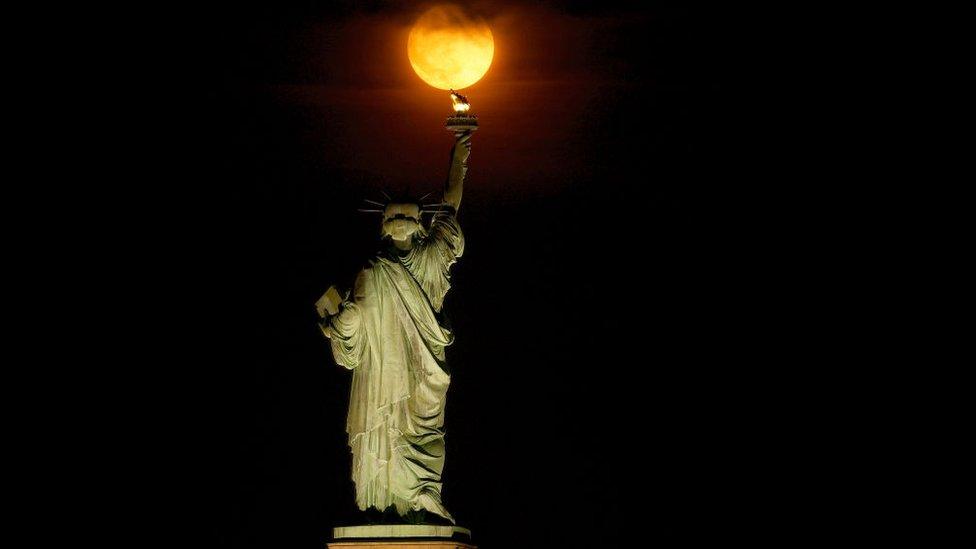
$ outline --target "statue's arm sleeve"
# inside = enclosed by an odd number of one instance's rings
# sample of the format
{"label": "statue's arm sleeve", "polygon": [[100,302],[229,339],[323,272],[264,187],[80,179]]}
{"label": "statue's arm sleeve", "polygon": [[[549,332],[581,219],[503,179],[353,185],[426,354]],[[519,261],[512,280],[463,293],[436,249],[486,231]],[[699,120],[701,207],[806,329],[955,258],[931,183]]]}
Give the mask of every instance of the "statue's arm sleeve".
{"label": "statue's arm sleeve", "polygon": [[443,198],[443,202],[449,205],[455,212],[459,209],[463,192],[463,186],[466,176],[468,168],[468,159],[470,155],[472,133],[468,131],[458,135],[451,151],[451,156],[449,170]]}
{"label": "statue's arm sleeve", "polygon": [[429,237],[426,243],[427,248],[425,251],[431,263],[436,266],[446,274],[449,269],[464,252],[465,240],[457,219],[456,213],[449,209],[435,214],[430,226]]}
{"label": "statue's arm sleeve", "polygon": [[367,328],[364,316],[364,310],[367,300],[365,288],[367,283],[368,276],[365,270],[357,278],[353,298],[342,303],[340,312],[330,317],[320,325],[324,335],[330,339],[334,358],[338,364],[348,369],[353,369],[361,365],[366,354],[368,345]]}

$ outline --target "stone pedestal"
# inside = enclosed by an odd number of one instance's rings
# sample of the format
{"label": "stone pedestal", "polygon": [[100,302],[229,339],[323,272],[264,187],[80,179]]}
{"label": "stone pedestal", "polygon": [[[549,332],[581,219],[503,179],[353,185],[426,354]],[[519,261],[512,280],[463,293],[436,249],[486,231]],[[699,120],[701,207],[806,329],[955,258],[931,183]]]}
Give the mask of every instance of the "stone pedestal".
{"label": "stone pedestal", "polygon": [[445,540],[376,540],[374,541],[345,541],[328,543],[328,548],[347,549],[478,549],[473,545],[459,541]]}
{"label": "stone pedestal", "polygon": [[369,525],[367,526],[334,527],[333,533],[334,541],[327,544],[329,548],[345,549],[478,549],[469,542],[471,534],[468,529],[455,526],[417,525]]}

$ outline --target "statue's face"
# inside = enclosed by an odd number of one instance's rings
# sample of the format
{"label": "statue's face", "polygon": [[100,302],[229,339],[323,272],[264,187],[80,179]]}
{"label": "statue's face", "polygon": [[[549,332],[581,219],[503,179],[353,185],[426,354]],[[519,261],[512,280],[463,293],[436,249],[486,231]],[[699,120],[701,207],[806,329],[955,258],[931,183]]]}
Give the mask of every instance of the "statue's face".
{"label": "statue's face", "polygon": [[382,229],[383,235],[388,235],[395,240],[402,241],[408,240],[411,236],[419,230],[420,210],[418,204],[390,204],[385,207]]}

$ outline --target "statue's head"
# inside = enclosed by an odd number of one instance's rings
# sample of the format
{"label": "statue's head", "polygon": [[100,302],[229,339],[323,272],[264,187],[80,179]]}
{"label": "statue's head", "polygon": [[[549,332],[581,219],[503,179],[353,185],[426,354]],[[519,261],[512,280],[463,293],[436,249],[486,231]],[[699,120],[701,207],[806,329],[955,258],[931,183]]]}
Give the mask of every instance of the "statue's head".
{"label": "statue's head", "polygon": [[383,214],[382,233],[384,237],[389,237],[396,241],[405,241],[410,240],[412,236],[422,230],[420,205],[413,203],[391,203],[386,205]]}

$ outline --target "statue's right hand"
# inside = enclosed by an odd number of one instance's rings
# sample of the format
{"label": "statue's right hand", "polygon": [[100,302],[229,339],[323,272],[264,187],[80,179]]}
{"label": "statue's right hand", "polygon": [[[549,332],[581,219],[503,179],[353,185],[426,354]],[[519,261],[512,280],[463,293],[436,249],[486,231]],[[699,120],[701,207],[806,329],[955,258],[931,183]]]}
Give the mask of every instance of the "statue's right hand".
{"label": "statue's right hand", "polygon": [[462,163],[466,163],[470,157],[471,151],[471,145],[470,141],[463,142],[459,141],[455,147],[453,155],[455,161],[461,161]]}

